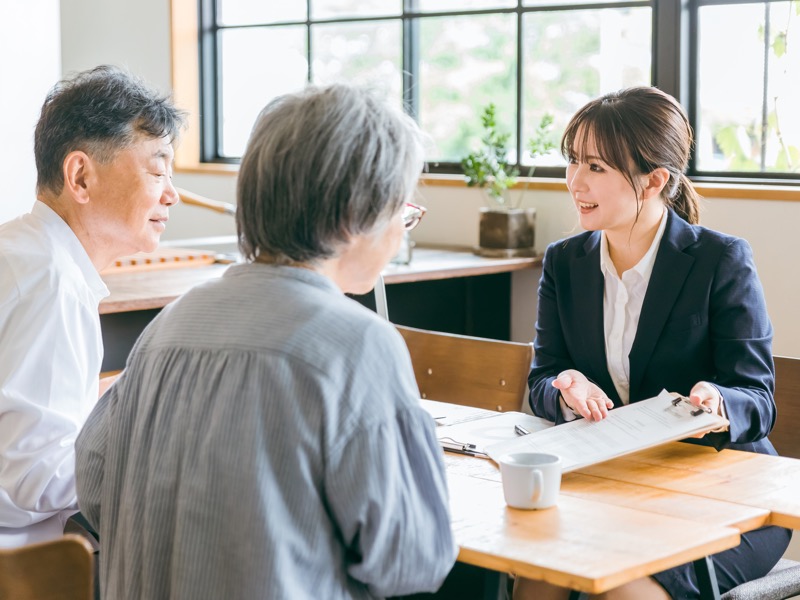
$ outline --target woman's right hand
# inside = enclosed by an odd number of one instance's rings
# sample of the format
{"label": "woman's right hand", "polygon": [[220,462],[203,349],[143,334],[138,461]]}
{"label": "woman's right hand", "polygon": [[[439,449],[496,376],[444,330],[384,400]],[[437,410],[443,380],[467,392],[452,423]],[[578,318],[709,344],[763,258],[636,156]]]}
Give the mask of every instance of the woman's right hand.
{"label": "woman's right hand", "polygon": [[566,405],[576,413],[589,420],[600,421],[608,415],[608,411],[613,408],[614,404],[598,386],[590,381],[580,372],[573,369],[562,371],[552,383],[553,387],[559,389]]}

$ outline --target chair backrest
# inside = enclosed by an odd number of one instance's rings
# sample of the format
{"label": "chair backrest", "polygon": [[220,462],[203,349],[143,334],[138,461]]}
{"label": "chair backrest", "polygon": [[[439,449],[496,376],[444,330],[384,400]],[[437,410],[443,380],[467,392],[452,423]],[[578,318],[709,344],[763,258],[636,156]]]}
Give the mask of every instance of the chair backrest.
{"label": "chair backrest", "polygon": [[93,600],[93,550],[89,542],[77,535],[66,535],[54,541],[29,545],[17,548],[0,550],[0,599],[27,600]]}
{"label": "chair backrest", "polygon": [[775,389],[775,400],[777,407],[777,419],[774,427],[769,437],[780,455],[795,458],[800,458],[800,418],[800,359],[787,357],[774,356],[776,374]]}
{"label": "chair backrest", "polygon": [[527,378],[530,371],[533,352],[532,344],[499,341],[397,326],[408,347],[420,392],[423,398],[500,411],[520,411],[527,389]]}

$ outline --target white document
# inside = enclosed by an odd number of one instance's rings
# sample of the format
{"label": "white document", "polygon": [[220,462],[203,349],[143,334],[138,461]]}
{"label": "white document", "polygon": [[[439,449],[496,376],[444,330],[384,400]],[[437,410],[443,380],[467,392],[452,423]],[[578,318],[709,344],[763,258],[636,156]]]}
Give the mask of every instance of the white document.
{"label": "white document", "polygon": [[662,391],[658,396],[611,410],[606,418],[597,422],[580,419],[528,435],[493,444],[485,448],[486,453],[495,461],[503,455],[518,452],[543,452],[561,456],[564,473],[573,470],[667,442],[678,440],[726,426],[729,422],[720,416],[696,410],[685,398]]}
{"label": "white document", "polygon": [[473,407],[454,404],[434,400],[420,399],[421,407],[426,410],[436,422],[437,426],[448,426],[483,418],[494,416],[500,414],[495,411]]}
{"label": "white document", "polygon": [[541,431],[553,427],[553,423],[544,419],[523,413],[511,411],[501,413],[489,411],[491,415],[484,418],[471,420],[448,426],[438,427],[435,433],[445,449],[451,449],[448,444],[454,444],[458,446],[469,446],[477,454],[483,454],[489,446],[505,441],[521,438],[515,427],[520,427],[529,432]]}

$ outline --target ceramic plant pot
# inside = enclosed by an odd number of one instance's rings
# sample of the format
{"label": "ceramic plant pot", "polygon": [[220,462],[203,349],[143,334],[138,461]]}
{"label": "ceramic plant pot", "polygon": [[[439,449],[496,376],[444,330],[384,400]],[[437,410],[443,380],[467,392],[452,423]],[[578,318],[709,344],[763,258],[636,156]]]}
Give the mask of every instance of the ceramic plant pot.
{"label": "ceramic plant pot", "polygon": [[521,208],[502,210],[482,207],[480,217],[479,240],[479,247],[475,250],[478,255],[496,257],[535,256],[535,220],[536,214],[534,208]]}

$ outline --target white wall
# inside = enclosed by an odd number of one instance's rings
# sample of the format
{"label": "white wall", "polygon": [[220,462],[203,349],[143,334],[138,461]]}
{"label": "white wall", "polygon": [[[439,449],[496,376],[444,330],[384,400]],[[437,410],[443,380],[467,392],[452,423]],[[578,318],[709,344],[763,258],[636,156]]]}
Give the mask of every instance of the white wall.
{"label": "white wall", "polygon": [[2,200],[0,204],[0,224],[29,210],[35,199],[36,172],[33,151],[33,131],[42,104],[48,90],[60,77],[60,47],[59,0],[0,0],[0,78],[3,88],[0,100],[0,179],[3,183]]}
{"label": "white wall", "polygon": [[152,85],[166,91],[171,88],[170,27],[170,0],[61,0],[62,67],[64,75],[103,64],[113,64],[127,68],[143,77]]}
{"label": "white wall", "polygon": [[[136,3],[119,0],[62,0],[62,51],[64,71],[70,71],[108,62],[125,65],[157,86],[167,88],[171,80],[169,54],[169,0],[140,0]],[[789,241],[796,239],[795,226],[800,220],[800,202],[758,201],[727,199],[708,199],[702,216],[704,225],[748,239],[753,247],[775,329],[774,353],[800,356],[800,321],[795,315],[800,305],[800,273],[796,267],[797,253]],[[482,201],[479,191],[450,187],[425,187],[421,190],[430,211],[413,236],[419,242],[473,246],[477,242],[478,208]],[[537,207],[537,247],[541,252],[548,243],[575,232],[575,219],[566,192],[528,192],[526,204]],[[233,220],[191,207],[177,207],[173,212],[165,239],[233,233]],[[522,340],[532,338],[537,273],[515,273],[512,318],[514,338]],[[233,202],[235,193],[234,177],[178,174],[175,179],[178,185],[214,199]]]}
{"label": "white wall", "polygon": [[772,202],[741,200],[720,200],[707,201],[707,210],[703,216],[703,225],[747,239],[752,246],[760,278],[765,289],[768,310],[775,329],[773,353],[779,355],[800,356],[800,320],[797,313],[800,308],[800,270],[798,266],[798,250],[794,245],[798,239],[797,225],[800,220],[800,202]]}
{"label": "white wall", "polygon": [[[747,239],[752,246],[759,274],[765,290],[768,308],[775,330],[773,350],[775,354],[800,356],[800,320],[797,316],[800,309],[800,270],[797,266],[800,254],[791,241],[797,239],[796,229],[800,220],[800,202],[708,198],[704,201],[701,222],[705,226]],[[418,242],[443,243],[474,246],[478,238],[478,209],[481,205],[481,194],[476,190],[445,187],[421,189],[429,212],[414,234]],[[568,193],[528,191],[525,205],[537,207],[536,248],[542,253],[549,243],[577,232],[577,222]],[[532,339],[534,318],[528,307],[530,301],[535,301],[535,292],[531,292],[531,278],[539,277],[538,271],[535,275],[519,274],[515,279],[512,313],[513,338],[520,340]]]}

